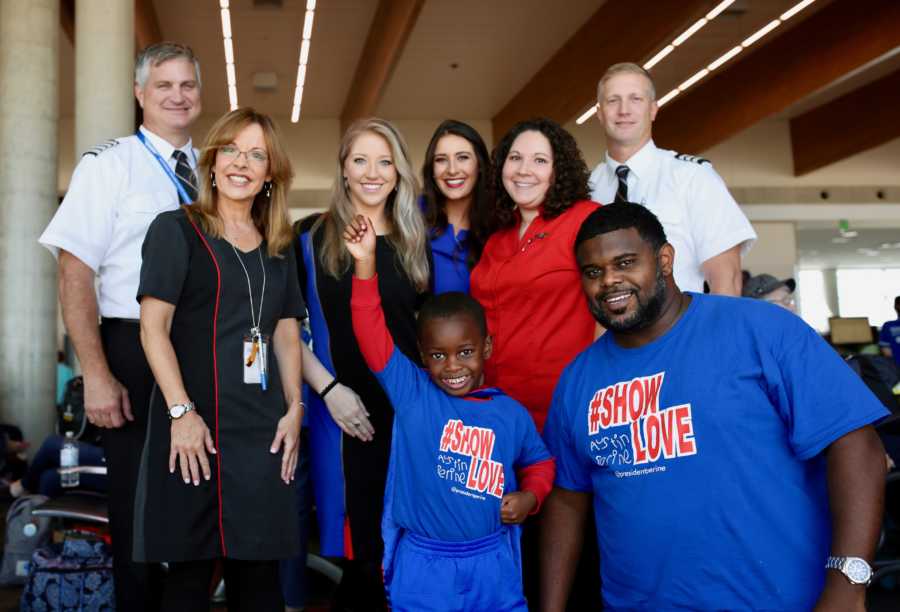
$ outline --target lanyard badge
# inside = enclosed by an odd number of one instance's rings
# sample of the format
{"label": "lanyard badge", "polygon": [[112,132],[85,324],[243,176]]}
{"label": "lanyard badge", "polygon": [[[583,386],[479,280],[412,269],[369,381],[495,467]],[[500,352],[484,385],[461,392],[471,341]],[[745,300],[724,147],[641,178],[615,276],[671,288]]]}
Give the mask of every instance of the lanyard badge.
{"label": "lanyard badge", "polygon": [[[156,160],[174,185],[182,202],[188,205],[192,201],[186,190],[172,169],[159,153],[154,146],[140,130],[135,134],[147,150]],[[196,157],[191,151],[196,165]]]}
{"label": "lanyard badge", "polygon": [[262,245],[258,246],[258,251],[262,276],[262,285],[258,312],[254,307],[254,303],[250,276],[244,262],[233,243],[229,242],[233,251],[241,266],[247,281],[250,312],[250,325],[249,334],[244,336],[243,347],[243,367],[245,384],[260,384],[263,391],[267,391],[268,367],[268,346],[269,338],[261,333],[262,310],[266,285],[266,272],[262,254]]}

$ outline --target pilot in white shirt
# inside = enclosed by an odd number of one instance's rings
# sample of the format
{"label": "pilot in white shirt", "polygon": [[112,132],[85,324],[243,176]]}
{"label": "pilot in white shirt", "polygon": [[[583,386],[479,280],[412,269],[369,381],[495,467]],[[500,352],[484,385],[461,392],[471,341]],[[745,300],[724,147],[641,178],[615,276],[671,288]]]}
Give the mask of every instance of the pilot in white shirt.
{"label": "pilot in white shirt", "polygon": [[647,72],[636,64],[611,65],[598,84],[598,117],[605,128],[608,148],[603,161],[593,170],[589,182],[593,200],[604,203],[626,201],[644,205],[658,217],[677,254],[674,265],[674,276],[679,288],[702,293],[704,280],[708,282],[712,293],[740,296],[741,290],[741,256],[750,250],[757,234],[708,160],[657,148],[652,140],[652,124],[657,112],[654,86]]}
{"label": "pilot in white shirt", "polygon": [[143,124],[137,134],[105,142],[84,154],[74,172],[65,198],[39,241],[58,259],[60,299],[63,319],[84,374],[85,411],[90,422],[101,428],[109,481],[108,504],[113,553],[113,572],[117,609],[132,612],[159,611],[163,575],[159,565],[132,562],[134,500],[141,453],[145,440],[150,396],[155,382],[141,346],[137,294],[141,264],[141,249],[148,227],[158,214],[195,200],[197,152],[191,146],[190,129],[201,110],[199,64],[189,47],[173,43],[160,43],[143,50],[136,61],[134,93],[143,110]]}

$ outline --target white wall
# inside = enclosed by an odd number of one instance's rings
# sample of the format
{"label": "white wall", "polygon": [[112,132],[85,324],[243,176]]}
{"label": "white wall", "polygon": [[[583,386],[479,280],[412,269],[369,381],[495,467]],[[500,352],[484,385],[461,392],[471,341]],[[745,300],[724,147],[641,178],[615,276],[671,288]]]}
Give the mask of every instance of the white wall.
{"label": "white wall", "polygon": [[772,274],[778,278],[789,278],[795,276],[795,270],[797,254],[795,234],[795,224],[787,222],[755,222],[753,226],[759,238],[744,258],[741,266],[755,275],[762,273]]}

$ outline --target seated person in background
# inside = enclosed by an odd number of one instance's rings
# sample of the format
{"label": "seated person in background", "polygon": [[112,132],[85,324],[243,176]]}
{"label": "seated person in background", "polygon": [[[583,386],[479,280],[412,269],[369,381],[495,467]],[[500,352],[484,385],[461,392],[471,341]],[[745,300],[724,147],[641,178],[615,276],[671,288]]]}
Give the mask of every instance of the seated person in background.
{"label": "seated person in background", "polygon": [[[60,451],[65,440],[64,436],[52,435],[46,438],[36,453],[24,476],[19,480],[13,481],[9,486],[10,495],[14,498],[31,493],[36,493],[50,497],[58,496],[63,492],[58,471],[60,464]],[[79,466],[104,466],[105,462],[103,448],[81,441],[76,441],[79,452]],[[81,474],[79,488],[99,492],[107,492],[106,475]]]}
{"label": "seated person in background", "polygon": [[514,527],[536,511],[552,485],[554,465],[525,407],[495,388],[482,388],[484,363],[493,349],[482,307],[472,298],[456,291],[436,296],[424,305],[417,320],[419,350],[427,372],[414,365],[394,344],[384,320],[375,270],[376,235],[370,221],[359,215],[347,227],[343,236],[355,263],[351,304],[353,326],[363,357],[387,393],[396,412],[383,522],[385,547],[384,578],[393,611],[527,609],[523,593],[518,528]]}
{"label": "seated person in background", "polygon": [[882,446],[871,426],[888,412],[815,331],[795,315],[763,302],[680,291],[672,275],[676,253],[658,219],[645,207],[616,202],[594,211],[583,223],[574,242],[582,287],[593,315],[608,331],[566,367],[556,389],[543,437],[557,461],[557,481],[542,510],[542,611],[562,611],[583,536],[581,527],[592,504],[596,519],[605,610],[651,611],[696,610],[862,611],[883,512],[885,465]]}
{"label": "seated person in background", "polygon": [[894,308],[898,316],[897,320],[885,322],[881,329],[879,340],[879,345],[883,355],[893,358],[899,369],[900,367],[900,294],[894,299]]}
{"label": "seated person in background", "polygon": [[61,405],[64,400],[67,383],[75,376],[73,368],[65,361],[65,354],[61,351],[57,351],[57,387],[56,404]]}
{"label": "seated person in background", "polygon": [[766,301],[782,307],[796,314],[795,300],[793,294],[796,287],[795,279],[791,278],[780,280],[769,274],[761,274],[756,276],[752,276],[743,283],[742,296]]}

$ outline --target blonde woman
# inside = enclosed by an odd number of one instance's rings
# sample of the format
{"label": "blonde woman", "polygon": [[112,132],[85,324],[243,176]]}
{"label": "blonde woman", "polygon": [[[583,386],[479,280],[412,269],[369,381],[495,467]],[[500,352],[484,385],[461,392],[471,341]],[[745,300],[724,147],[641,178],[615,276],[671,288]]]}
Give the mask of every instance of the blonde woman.
{"label": "blonde woman", "polygon": [[291,166],[270,118],[245,107],[227,114],[212,127],[198,164],[200,187],[197,203],[157,216],[145,238],[139,290],[141,342],[157,383],[152,394],[147,438],[142,458],[135,507],[134,557],[145,562],[170,562],[161,607],[168,611],[206,609],[215,558],[223,558],[230,610],[283,610],[276,560],[295,555],[299,546],[294,492],[290,485],[297,459],[299,430],[303,409],[300,392],[301,356],[297,320],[305,315],[292,252],[293,237],[285,205],[292,176]]}
{"label": "blonde woman", "polygon": [[[380,528],[393,418],[391,403],[363,360],[352,329],[350,308],[352,261],[342,238],[344,228],[358,213],[367,216],[374,225],[377,236],[377,274],[388,326],[399,349],[418,362],[414,315],[430,286],[430,251],[422,215],[416,203],[416,180],[401,136],[392,124],[380,119],[364,119],[350,125],[341,142],[336,177],[328,212],[305,219],[298,225],[300,285],[309,308],[314,351],[303,348],[304,378],[311,388],[309,418],[311,464],[323,555],[344,555],[345,547],[352,550],[353,561],[347,564],[336,604],[342,609],[376,610],[385,607],[381,570],[383,547]],[[350,541],[345,542],[345,515],[348,520]]]}

